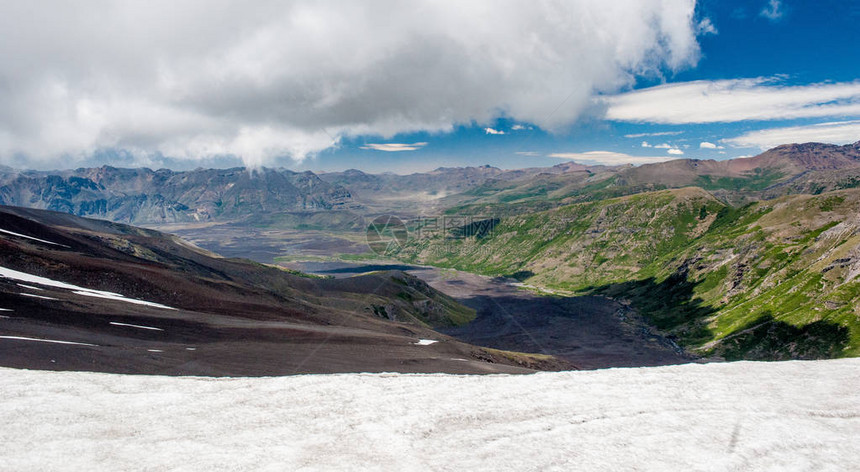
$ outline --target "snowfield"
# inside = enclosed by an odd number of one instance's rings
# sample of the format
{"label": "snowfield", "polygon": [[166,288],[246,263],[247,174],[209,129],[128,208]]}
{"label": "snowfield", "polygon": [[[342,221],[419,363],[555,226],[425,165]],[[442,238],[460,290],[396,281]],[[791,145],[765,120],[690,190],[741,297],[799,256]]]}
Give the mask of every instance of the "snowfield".
{"label": "snowfield", "polygon": [[805,362],[709,364],[510,376],[480,376],[369,374],[314,375],[274,378],[182,378],[0,369],[0,469],[7,470],[505,470],[680,470],[747,470],[751,469],[844,470],[860,468],[860,359]]}

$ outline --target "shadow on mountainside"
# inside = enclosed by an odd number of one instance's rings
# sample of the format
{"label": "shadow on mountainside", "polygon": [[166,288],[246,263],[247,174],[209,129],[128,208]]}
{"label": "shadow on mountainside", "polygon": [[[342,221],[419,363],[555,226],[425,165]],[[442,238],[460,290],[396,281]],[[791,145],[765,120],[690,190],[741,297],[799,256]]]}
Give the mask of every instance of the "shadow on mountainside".
{"label": "shadow on mountainside", "polygon": [[584,291],[603,295],[620,300],[629,300],[632,306],[659,330],[669,333],[685,345],[696,345],[712,340],[714,335],[708,327],[708,319],[717,312],[712,307],[705,305],[701,299],[695,296],[694,290],[697,284],[687,280],[685,275],[674,274],[660,283],[653,278],[586,288]]}
{"label": "shadow on mountainside", "polygon": [[491,289],[475,295],[456,299],[461,303],[476,310],[477,314],[475,320],[463,326],[436,329],[446,334],[473,344],[499,349],[552,355],[567,360],[582,369],[653,366],[692,362],[695,358],[686,354],[672,341],[654,332],[627,307],[620,303],[602,296],[588,295],[571,297],[543,296],[520,290],[516,293],[510,293],[501,288],[496,292]]}
{"label": "shadow on mountainside", "polygon": [[715,348],[715,354],[730,360],[753,359],[757,360],[822,359],[837,357],[849,342],[850,330],[845,326],[822,320],[798,327],[774,319],[772,315],[766,314],[751,322],[723,341]]}
{"label": "shadow on mountainside", "polygon": [[[795,326],[776,319],[771,312],[763,312],[758,318],[720,340],[707,354],[722,357],[728,360],[765,360],[820,359],[837,357],[849,342],[850,332],[848,328],[833,322],[821,320],[802,326]],[[708,327],[710,319],[719,311],[705,304],[694,293],[697,283],[688,281],[685,275],[678,273],[659,283],[653,277],[648,279],[588,288],[588,292],[607,296],[617,300],[629,300],[631,306],[651,324],[685,347],[699,346],[714,340],[714,334]]]}

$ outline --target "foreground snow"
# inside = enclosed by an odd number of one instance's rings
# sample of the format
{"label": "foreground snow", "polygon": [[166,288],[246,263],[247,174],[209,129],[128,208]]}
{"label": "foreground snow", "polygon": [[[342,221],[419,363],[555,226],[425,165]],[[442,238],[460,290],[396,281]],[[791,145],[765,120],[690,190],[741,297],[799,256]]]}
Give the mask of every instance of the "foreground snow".
{"label": "foreground snow", "polygon": [[82,373],[57,373],[0,369],[0,465],[5,470],[168,470],[259,470],[373,469],[396,470],[600,470],[637,468],[654,470],[851,469],[860,465],[860,359],[810,362],[714,364],[511,376],[383,375],[349,374],[253,379],[174,378]]}

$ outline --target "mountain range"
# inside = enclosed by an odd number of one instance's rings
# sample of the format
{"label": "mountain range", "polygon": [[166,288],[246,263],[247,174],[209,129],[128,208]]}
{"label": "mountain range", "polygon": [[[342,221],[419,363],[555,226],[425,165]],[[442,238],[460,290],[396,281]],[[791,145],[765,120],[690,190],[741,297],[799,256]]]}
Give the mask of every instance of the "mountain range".
{"label": "mountain range", "polygon": [[121,169],[105,166],[97,168],[83,168],[64,172],[6,171],[0,173],[0,204],[51,210],[127,223],[144,224],[240,219],[252,214],[287,211],[329,210],[348,206],[352,201],[350,193],[342,187],[329,184],[310,172],[299,173],[285,170],[236,168],[223,170],[201,169],[185,172],[176,172],[164,169],[155,171],[148,169]]}
{"label": "mountain range", "polygon": [[796,193],[813,193],[860,186],[860,147],[859,143],[842,146],[812,143],[779,146],[755,157],[723,161],[682,159],[639,166],[587,166],[570,162],[547,168],[530,168],[506,171],[492,167],[440,168],[431,172],[406,175],[386,174],[374,175],[355,170],[319,174],[267,168],[200,169],[182,172],[168,170],[122,169],[107,166],[63,171],[19,171],[7,168],[0,169],[0,204],[45,209],[133,224],[151,225],[208,221],[227,222],[280,213],[346,211],[356,214],[370,214],[396,211],[403,214],[419,214],[464,205],[505,204],[535,200],[540,204],[623,195],[650,190],[696,186],[709,190],[724,201],[738,203]]}
{"label": "mountain range", "polygon": [[[640,314],[654,330],[653,336],[698,357],[734,359],[802,359],[860,356],[860,144],[842,146],[816,143],[782,145],[753,157],[722,161],[682,159],[639,166],[588,166],[570,162],[551,167],[504,170],[491,167],[444,168],[410,175],[369,174],[356,170],[318,174],[277,169],[201,169],[183,172],[105,167],[54,172],[0,170],[0,204],[61,212],[4,207],[0,259],[7,269],[130,296],[186,311],[183,323],[221,316],[313,325],[299,329],[334,336],[327,330],[364,329],[343,342],[386,346],[392,335],[431,339],[436,328],[458,338],[434,346],[451,350],[431,362],[410,348],[395,356],[401,371],[491,371],[495,369],[557,368],[568,363],[552,357],[532,358],[469,346],[477,338],[488,342],[485,327],[514,337],[503,316],[476,318],[474,312],[407,273],[382,271],[340,280],[318,278],[244,260],[221,258],[164,233],[116,224],[125,223],[172,229],[203,247],[269,263],[286,253],[292,261],[314,253],[314,258],[379,259],[380,255],[363,248],[367,216],[395,214],[408,223],[409,240],[391,247],[383,257],[502,278],[527,290],[576,304],[577,297],[608,297]],[[18,283],[1,279],[9,302],[45,323],[84,319],[84,313],[132,315],[69,296],[50,303],[24,294]],[[443,231],[423,232],[420,215],[481,218]],[[386,369],[393,364],[371,355],[338,368]],[[99,336],[118,335],[106,317],[101,325],[88,343],[101,345]],[[566,335],[529,317],[544,340]],[[132,324],[154,323],[165,315],[151,306],[144,319],[130,318]],[[188,371],[246,372],[221,365]],[[260,374],[300,368],[286,361],[283,368],[267,367]],[[535,339],[505,343],[505,347],[533,345]],[[471,362],[454,366],[443,359],[461,359]],[[332,357],[359,352],[346,347]],[[328,370],[322,363],[305,369]],[[231,337],[218,331],[215,341]]]}

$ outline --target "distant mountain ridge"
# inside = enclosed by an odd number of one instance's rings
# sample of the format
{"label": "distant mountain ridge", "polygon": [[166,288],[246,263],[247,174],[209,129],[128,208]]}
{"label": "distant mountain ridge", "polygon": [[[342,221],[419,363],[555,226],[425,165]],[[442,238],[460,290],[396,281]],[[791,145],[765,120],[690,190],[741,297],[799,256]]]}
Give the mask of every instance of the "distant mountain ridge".
{"label": "distant mountain ridge", "polygon": [[368,174],[358,170],[316,174],[310,171],[296,172],[284,169],[259,168],[201,169],[186,171],[117,168],[109,166],[60,171],[20,171],[8,168],[0,169],[0,204],[50,210],[132,224],[163,224],[208,221],[228,221],[275,213],[347,210],[362,212],[384,211],[391,202],[421,202],[467,191],[494,178],[519,178],[543,172],[561,173],[580,165],[568,163],[547,169],[536,168],[506,171],[490,166],[454,168],[439,168],[431,172],[406,175],[388,174]]}
{"label": "distant mountain ridge", "polygon": [[297,172],[281,169],[200,169],[182,172],[168,170],[126,169],[104,166],[56,172],[16,171],[0,173],[0,204],[51,210],[127,223],[167,223],[239,218],[258,213],[287,211],[326,210],[347,207],[353,203],[351,194],[345,188],[327,183],[311,172]]}
{"label": "distant mountain ridge", "polygon": [[[278,213],[342,210],[364,214],[394,213],[404,215],[427,214],[465,205],[506,205],[524,202],[540,202],[543,210],[553,205],[672,188],[696,186],[709,190],[722,201],[736,204],[794,194],[812,194],[860,186],[860,141],[846,145],[811,143],[781,145],[754,157],[723,160],[680,159],[638,166],[588,166],[569,161],[554,166],[505,170],[487,165],[474,167],[441,167],[429,172],[401,175],[388,173],[370,174],[354,169],[341,172],[316,173],[264,168],[200,169],[185,171],[116,168],[108,166],[61,171],[21,171],[0,167],[0,204],[46,209],[126,223],[153,225],[205,221],[233,221]],[[504,208],[505,213],[530,210],[530,206]]]}
{"label": "distant mountain ridge", "polygon": [[734,205],[775,198],[791,194],[817,194],[828,191],[860,187],[860,141],[845,146],[817,143],[789,144],[776,147],[756,156],[726,160],[679,159],[637,166],[582,166],[559,172],[532,173],[509,179],[494,178],[462,194],[450,197],[444,203],[449,207],[456,207],[458,211],[493,212],[504,214],[521,213],[582,201],[588,201],[665,189],[695,186],[708,190],[721,200]]}
{"label": "distant mountain ridge", "polygon": [[702,177],[709,176],[731,178],[754,178],[768,175],[777,180],[809,172],[836,170],[860,167],[860,141],[853,144],[839,145],[816,143],[790,144],[778,146],[753,157],[741,158],[719,161],[714,160],[682,159],[640,166],[623,170],[619,173],[624,182],[639,183],[657,183],[675,187],[700,183]]}

